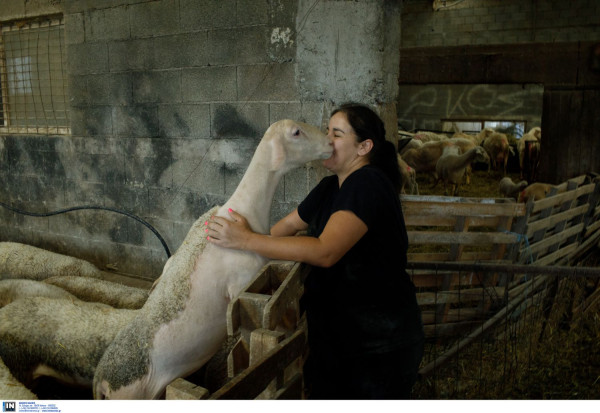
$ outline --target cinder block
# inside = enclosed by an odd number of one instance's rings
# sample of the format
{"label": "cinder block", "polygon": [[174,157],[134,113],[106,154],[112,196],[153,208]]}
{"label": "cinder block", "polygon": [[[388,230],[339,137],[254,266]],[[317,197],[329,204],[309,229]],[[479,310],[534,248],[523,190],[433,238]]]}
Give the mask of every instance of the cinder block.
{"label": "cinder block", "polygon": [[[237,11],[236,15],[237,19],[236,23],[238,26],[249,25],[256,25],[267,24],[269,20],[270,2],[269,0],[252,0],[250,1],[237,1]],[[275,5],[273,8],[277,8]]]}
{"label": "cinder block", "polygon": [[84,17],[83,13],[74,13],[72,14],[67,14],[64,16],[65,28],[65,42],[67,45],[72,44],[77,44],[85,42],[85,34]]}
{"label": "cinder block", "polygon": [[[132,103],[132,74],[128,72],[126,73],[96,74],[87,76],[87,95],[85,101],[90,103],[102,105],[127,105]],[[73,89],[78,90],[76,85]]]}
{"label": "cinder block", "polygon": [[86,39],[89,41],[113,40],[126,39],[130,38],[130,32],[128,11],[128,7],[115,7],[104,9],[92,9],[86,12],[85,17],[85,29]]}
{"label": "cinder block", "polygon": [[201,138],[205,139],[210,137],[210,106],[207,104],[170,104],[168,105],[159,105],[158,109],[159,113],[159,129],[160,136],[168,137]]}
{"label": "cinder block", "polygon": [[69,93],[68,91],[70,105],[75,106],[80,106],[87,105],[91,101],[87,86],[88,75],[70,75],[68,81]]}
{"label": "cinder block", "polygon": [[134,38],[158,36],[177,33],[179,29],[179,9],[177,0],[162,0],[158,1],[140,3],[131,5],[128,9],[131,26],[131,37]]}
{"label": "cinder block", "polygon": [[133,99],[135,103],[148,103],[159,102],[170,103],[181,102],[181,70],[170,70],[168,71],[148,71],[135,73],[133,76]]}
{"label": "cinder block", "polygon": [[232,65],[242,63],[237,60],[237,50],[240,34],[236,29],[220,29],[218,30],[212,30],[208,31],[208,41],[206,48],[210,50],[208,58],[210,65]]}
{"label": "cinder block", "polygon": [[248,27],[241,27],[236,30],[236,38],[237,40],[235,44],[236,56],[236,64],[244,64],[263,63],[268,61],[267,46],[267,42],[270,41],[270,29],[264,26],[252,26]]}
{"label": "cinder block", "polygon": [[113,112],[114,120],[114,125],[115,134],[119,136],[140,137],[157,137],[159,132],[158,123],[158,111],[156,106],[151,105],[132,106],[116,107]]}
{"label": "cinder block", "polygon": [[67,45],[67,50],[68,70],[70,74],[84,74],[106,72],[108,71],[108,47],[106,43],[83,43],[81,44],[75,44]]}
{"label": "cinder block", "polygon": [[269,126],[269,115],[267,103],[238,103],[234,104],[215,104],[211,105],[212,133],[213,137],[248,137],[260,139]]}
{"label": "cinder block", "polygon": [[283,64],[272,64],[262,65],[240,66],[238,70],[239,101],[290,101],[299,99],[299,94],[297,90],[295,78],[295,64],[291,63],[285,63]]}
{"label": "cinder block", "polygon": [[197,0],[180,0],[181,22],[181,29],[185,31],[190,31],[233,26],[235,21],[235,16],[236,0],[206,0],[199,4]]}
{"label": "cinder block", "polygon": [[111,72],[115,72],[127,70],[148,70],[154,68],[154,46],[153,39],[135,39],[132,40],[112,42],[108,43],[108,52],[110,60],[110,68]]}
{"label": "cinder block", "polygon": [[182,79],[183,91],[182,95],[184,102],[201,102],[224,101],[233,101],[237,99],[236,70],[236,66],[222,67],[215,67],[188,69],[183,69]]}
{"label": "cinder block", "polygon": [[90,107],[71,107],[70,115],[72,136],[76,136],[110,135],[113,133],[112,108],[108,106],[92,106]]}
{"label": "cinder block", "polygon": [[153,47],[154,51],[154,67],[158,69],[179,68],[206,66],[209,61],[209,56],[211,52],[208,47],[208,33],[205,31],[200,32],[170,36],[158,37],[154,39]]}
{"label": "cinder block", "polygon": [[285,201],[298,204],[305,198],[311,188],[308,187],[308,172],[307,168],[303,167],[301,168],[297,168],[291,171],[284,176],[285,186]]}

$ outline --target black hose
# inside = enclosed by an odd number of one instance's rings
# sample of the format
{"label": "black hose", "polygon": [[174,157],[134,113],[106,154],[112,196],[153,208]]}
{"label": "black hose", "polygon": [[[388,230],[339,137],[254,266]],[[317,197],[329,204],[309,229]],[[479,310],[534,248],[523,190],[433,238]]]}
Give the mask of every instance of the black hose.
{"label": "black hose", "polygon": [[151,226],[148,222],[134,215],[124,211],[113,208],[100,206],[90,205],[78,206],[45,213],[36,213],[20,210],[2,202],[0,202],[0,206],[19,214],[35,217],[46,217],[60,214],[77,210],[105,210],[121,214],[131,218],[141,223],[153,232],[162,244],[165,251],[166,251],[167,257],[171,257],[170,251],[165,241],[155,228]]}

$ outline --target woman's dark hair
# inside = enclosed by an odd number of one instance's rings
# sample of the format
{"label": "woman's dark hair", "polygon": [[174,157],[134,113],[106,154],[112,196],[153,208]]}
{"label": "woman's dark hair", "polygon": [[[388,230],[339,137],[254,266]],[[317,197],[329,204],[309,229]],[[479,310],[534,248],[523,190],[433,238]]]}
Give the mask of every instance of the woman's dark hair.
{"label": "woman's dark hair", "polygon": [[353,103],[346,103],[334,110],[331,114],[332,116],[339,112],[344,113],[357,136],[359,143],[370,138],[373,142],[373,147],[369,154],[369,158],[370,164],[379,167],[388,177],[399,194],[401,187],[401,176],[395,147],[392,142],[385,140],[386,133],[384,124],[380,117],[370,108],[364,105]]}

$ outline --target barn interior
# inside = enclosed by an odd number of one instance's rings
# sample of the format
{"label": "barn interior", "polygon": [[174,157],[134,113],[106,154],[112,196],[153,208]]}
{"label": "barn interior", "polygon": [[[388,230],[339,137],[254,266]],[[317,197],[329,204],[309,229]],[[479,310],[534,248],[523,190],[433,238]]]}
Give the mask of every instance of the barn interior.
{"label": "barn interior", "polygon": [[[388,140],[396,144],[420,131],[451,134],[457,129],[474,134],[489,126],[512,136],[513,146],[531,128],[540,127],[543,134],[536,180],[556,186],[581,176],[600,173],[600,2],[585,0],[201,0],[1,0],[0,19],[0,242],[22,243],[89,261],[103,272],[108,279],[147,289],[158,279],[168,258],[177,251],[194,222],[214,205],[222,205],[236,189],[265,130],[277,120],[288,118],[325,128],[331,110],[348,100],[373,106],[385,121]],[[277,187],[271,209],[271,224],[291,212],[328,171],[316,161],[287,173]],[[519,175],[518,156],[508,159],[511,176]],[[503,174],[495,170],[492,180],[499,181]]]}

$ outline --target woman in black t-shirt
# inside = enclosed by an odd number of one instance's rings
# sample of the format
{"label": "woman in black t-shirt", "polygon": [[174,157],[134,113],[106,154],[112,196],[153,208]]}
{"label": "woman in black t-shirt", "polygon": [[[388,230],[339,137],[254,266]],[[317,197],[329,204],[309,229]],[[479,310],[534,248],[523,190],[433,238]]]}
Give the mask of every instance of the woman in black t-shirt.
{"label": "woman in black t-shirt", "polygon": [[[305,285],[305,294],[302,301],[307,313],[309,346],[309,357],[304,368],[308,397],[317,399],[409,399],[423,353],[424,334],[414,286],[406,272],[407,235],[398,193],[401,182],[395,149],[392,143],[385,140],[385,125],[375,112],[363,105],[347,104],[335,110],[330,117],[328,133],[333,145],[333,154],[322,164],[335,174],[323,179],[300,204],[298,208],[273,226],[270,235],[254,233],[242,215],[230,210],[231,220],[216,216],[208,224],[209,241],[225,247],[249,250],[270,258],[305,262],[313,266]],[[307,230],[307,236],[293,236],[299,231]]]}

